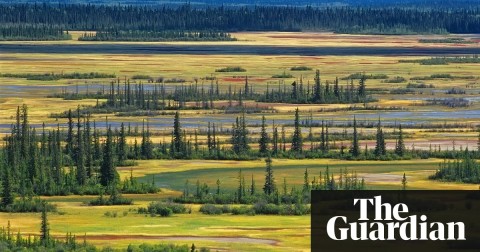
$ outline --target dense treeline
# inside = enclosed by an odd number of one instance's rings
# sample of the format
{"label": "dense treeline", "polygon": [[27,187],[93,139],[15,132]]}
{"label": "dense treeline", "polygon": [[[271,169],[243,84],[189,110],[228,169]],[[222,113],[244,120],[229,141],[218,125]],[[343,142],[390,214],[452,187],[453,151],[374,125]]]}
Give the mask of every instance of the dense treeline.
{"label": "dense treeline", "polygon": [[264,6],[227,8],[223,7],[194,8],[190,5],[184,5],[177,8],[169,7],[158,8],[130,6],[74,5],[22,4],[0,5],[0,23],[33,24],[41,24],[62,26],[70,30],[105,31],[109,29],[124,30],[162,31],[167,30],[198,30],[243,31],[249,30],[258,31],[266,30],[273,31],[292,31],[329,30],[338,32],[359,33],[440,33],[444,32],[457,33],[480,33],[480,8],[452,9],[383,8],[361,7],[332,7],[324,8],[302,7],[278,7]]}
{"label": "dense treeline", "polygon": [[232,41],[237,40],[228,33],[223,32],[207,31],[186,32],[184,31],[157,31],[153,32],[149,31],[99,31],[95,33],[86,33],[80,36],[78,40],[83,41]]}
{"label": "dense treeline", "polygon": [[2,23],[0,26],[0,41],[23,41],[46,40],[70,40],[71,36],[68,31],[64,32],[64,29],[58,27],[54,25],[47,25],[35,23],[29,24],[14,24]]}
{"label": "dense treeline", "polygon": [[480,165],[475,159],[476,156],[474,155],[466,149],[461,157],[453,161],[445,161],[439,165],[438,169],[434,175],[430,176],[430,179],[446,181],[455,182],[459,182],[476,184],[480,183]]}
{"label": "dense treeline", "polygon": [[12,126],[11,133],[5,137],[5,143],[0,154],[0,169],[2,176],[2,184],[0,209],[8,209],[10,205],[15,204],[14,200],[15,194],[23,198],[38,195],[98,194],[110,193],[110,203],[122,202],[118,191],[133,193],[153,193],[158,191],[154,184],[138,183],[132,178],[121,183],[116,169],[116,165],[127,165],[125,153],[127,147],[123,130],[114,132],[110,128],[104,133],[100,133],[95,122],[91,123],[89,118],[84,119],[74,115],[70,110],[68,120],[68,128],[66,132],[59,127],[48,130],[44,126],[40,129],[31,127],[28,120],[28,107],[17,108],[16,121]]}

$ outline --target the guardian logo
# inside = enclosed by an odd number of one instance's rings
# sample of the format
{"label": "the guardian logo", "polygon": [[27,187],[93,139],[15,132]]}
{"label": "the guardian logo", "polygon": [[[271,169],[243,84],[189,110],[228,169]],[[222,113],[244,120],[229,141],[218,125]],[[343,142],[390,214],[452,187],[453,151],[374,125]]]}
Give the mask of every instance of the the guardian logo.
{"label": "the guardian logo", "polygon": [[[363,240],[375,241],[394,240],[445,241],[466,240],[465,235],[465,224],[462,222],[449,222],[445,223],[437,222],[428,222],[428,217],[425,215],[408,215],[409,211],[408,206],[403,203],[392,205],[388,203],[382,203],[382,196],[376,196],[372,198],[353,199],[353,205],[360,208],[359,218],[355,221],[351,222],[346,216],[336,216],[328,220],[327,225],[327,233],[330,239],[337,240]],[[368,217],[369,206],[374,209],[374,219]]]}

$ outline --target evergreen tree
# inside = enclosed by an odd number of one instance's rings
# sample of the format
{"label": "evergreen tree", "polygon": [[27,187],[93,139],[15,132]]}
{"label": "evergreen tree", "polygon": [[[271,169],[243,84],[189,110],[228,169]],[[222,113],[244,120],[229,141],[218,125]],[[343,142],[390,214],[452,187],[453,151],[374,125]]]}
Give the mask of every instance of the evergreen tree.
{"label": "evergreen tree", "polygon": [[350,154],[351,152],[352,156],[357,157],[360,155],[360,149],[359,145],[357,128],[357,124],[355,116],[354,115],[353,128],[353,135],[352,144],[350,150]]}
{"label": "evergreen tree", "polygon": [[149,124],[147,120],[147,126],[145,131],[145,122],[143,122],[142,133],[142,140],[140,148],[142,157],[146,159],[152,159],[153,157],[153,144],[150,138],[150,135]]}
{"label": "evergreen tree", "polygon": [[41,219],[41,223],[40,238],[41,242],[44,246],[48,246],[50,242],[50,237],[48,220],[47,213],[47,207],[46,202],[43,202],[42,212]]}
{"label": "evergreen tree", "polygon": [[318,70],[316,70],[315,81],[314,91],[313,102],[316,103],[322,103],[322,99],[323,99],[322,95],[322,91],[320,75],[320,71]]}
{"label": "evergreen tree", "polygon": [[404,172],[402,179],[401,183],[402,181],[402,190],[406,190],[407,184],[407,180],[406,175]]}
{"label": "evergreen tree", "polygon": [[386,148],[384,136],[383,131],[381,128],[381,125],[380,118],[379,118],[377,126],[376,141],[376,143],[374,153],[377,158],[381,156],[386,154]]}
{"label": "evergreen tree", "polygon": [[100,183],[104,186],[106,187],[116,183],[116,177],[117,177],[115,165],[115,160],[113,148],[113,138],[111,128],[109,127],[107,131],[107,135],[105,145],[103,151],[103,158],[100,169]]}
{"label": "evergreen tree", "polygon": [[303,149],[303,140],[300,125],[299,110],[300,109],[296,108],[295,112],[294,131],[292,139],[292,145],[291,150],[296,153],[301,153]]}
{"label": "evergreen tree", "polygon": [[127,158],[127,148],[128,148],[126,140],[126,135],[124,123],[122,121],[120,128],[118,144],[118,149],[117,153],[118,159],[119,164],[122,164]]}
{"label": "evergreen tree", "polygon": [[246,125],[245,116],[244,112],[241,117],[237,117],[236,120],[235,124],[233,125],[231,142],[234,153],[239,154],[243,154],[249,151],[250,148],[248,144],[249,141],[248,136],[248,131]]}
{"label": "evergreen tree", "polygon": [[65,140],[66,144],[65,150],[66,148],[66,155],[67,153],[70,157],[74,157],[73,156],[74,136],[73,129],[74,128],[73,115],[71,110],[69,110],[67,115],[68,117],[68,127],[67,136]]}
{"label": "evergreen tree", "polygon": [[365,75],[362,75],[359,82],[358,92],[359,102],[364,102],[366,99],[366,82],[365,84],[366,79]]}
{"label": "evergreen tree", "polygon": [[216,182],[217,188],[217,195],[220,195],[220,187],[221,183],[219,179],[218,178]]}
{"label": "evergreen tree", "polygon": [[269,157],[265,160],[266,164],[266,168],[265,183],[263,189],[263,190],[266,195],[270,195],[276,191],[275,183],[274,178],[272,166],[272,161],[270,157]]}
{"label": "evergreen tree", "polygon": [[238,201],[239,203],[242,199],[244,195],[245,197],[244,190],[245,192],[244,186],[245,188],[244,181],[242,173],[242,171],[240,168],[238,176],[239,184],[237,191]]}
{"label": "evergreen tree", "polygon": [[80,119],[80,108],[78,108],[77,111],[77,133],[76,154],[75,153],[76,161],[76,170],[77,174],[76,175],[77,183],[80,185],[84,185],[86,182],[86,178],[87,176],[85,166],[84,140],[85,140],[83,136],[83,131],[81,128],[82,125]]}
{"label": "evergreen tree", "polygon": [[251,195],[254,195],[256,192],[256,190],[254,178],[252,173],[251,180],[251,186],[250,191]]}
{"label": "evergreen tree", "polygon": [[14,198],[12,184],[11,177],[9,172],[8,167],[4,167],[4,175],[2,181],[1,201],[1,205],[2,207],[6,207],[14,202]]}
{"label": "evergreen tree", "polygon": [[405,153],[405,146],[403,138],[403,133],[401,125],[399,127],[399,134],[396,145],[395,150],[395,154],[400,155],[398,156],[403,156]]}
{"label": "evergreen tree", "polygon": [[[182,132],[180,124],[179,113],[180,112],[176,111],[174,119],[173,139],[173,145],[172,147],[175,153],[180,153],[184,152],[183,147],[184,145],[182,137]],[[182,154],[185,155],[185,153]]]}
{"label": "evergreen tree", "polygon": [[304,194],[309,193],[311,188],[310,185],[309,177],[308,173],[308,169],[305,169],[304,176],[303,192]]}
{"label": "evergreen tree", "polygon": [[262,116],[262,121],[260,137],[259,142],[259,152],[264,155],[268,153],[269,149],[269,143],[270,141],[269,136],[266,129],[266,121],[265,116]]}

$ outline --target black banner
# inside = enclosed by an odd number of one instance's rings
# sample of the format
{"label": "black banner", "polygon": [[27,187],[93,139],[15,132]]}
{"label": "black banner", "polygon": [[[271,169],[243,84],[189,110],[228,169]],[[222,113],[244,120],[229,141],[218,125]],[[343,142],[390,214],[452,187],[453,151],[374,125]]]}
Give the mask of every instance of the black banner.
{"label": "black banner", "polygon": [[357,191],[322,191],[314,190],[312,194],[312,203],[311,226],[312,230],[311,243],[312,251],[366,251],[371,252],[382,251],[404,251],[408,252],[419,251],[480,251],[480,191],[445,191],[433,190],[377,191],[373,190]]}

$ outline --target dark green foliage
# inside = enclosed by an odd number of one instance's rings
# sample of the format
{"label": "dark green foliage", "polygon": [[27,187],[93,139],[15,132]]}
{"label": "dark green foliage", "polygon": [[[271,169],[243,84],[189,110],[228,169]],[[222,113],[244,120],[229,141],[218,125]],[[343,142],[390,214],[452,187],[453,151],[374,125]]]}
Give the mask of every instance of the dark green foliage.
{"label": "dark green foliage", "polygon": [[352,144],[350,148],[350,152],[353,157],[358,157],[360,154],[359,139],[357,129],[357,124],[356,119],[354,116],[353,127],[353,131]]}
{"label": "dark green foliage", "polygon": [[155,186],[155,181],[153,178],[152,183],[138,183],[137,179],[133,178],[132,172],[131,175],[129,179],[125,179],[122,184],[121,188],[121,192],[123,193],[130,194],[138,194],[157,193],[161,190],[159,188]]}
{"label": "dark green foliage", "polygon": [[267,87],[267,89],[263,95],[256,99],[257,101],[268,102],[294,103],[305,104],[318,104],[357,103],[359,102],[364,103],[374,101],[367,93],[365,78],[359,80],[359,86],[355,87],[353,83],[353,79],[350,79],[350,83],[343,85],[340,84],[338,78],[332,83],[328,81],[322,83],[319,69],[317,70],[315,75],[313,88],[309,85],[304,85],[302,77],[299,81],[295,81],[287,88],[286,84],[281,85],[279,82],[278,87],[274,88]]}
{"label": "dark green foliage", "polygon": [[410,78],[410,80],[426,80],[443,79],[475,79],[475,77],[473,76],[455,76],[448,73],[440,73],[438,74],[433,74],[429,76],[415,76]]}
{"label": "dark green foliage", "polygon": [[380,119],[379,119],[377,127],[376,139],[376,143],[374,153],[377,158],[381,156],[386,155],[386,147],[384,135],[381,125]]}
{"label": "dark green foliage", "polygon": [[299,108],[296,108],[295,113],[294,128],[294,132],[292,138],[292,142],[291,151],[295,153],[301,153],[303,150],[303,138],[300,126]]}
{"label": "dark green foliage", "polygon": [[364,73],[353,73],[355,74],[350,74],[349,76],[341,78],[342,80],[365,79],[388,79],[388,76],[385,74],[373,74],[367,75]]}
{"label": "dark green foliage", "polygon": [[243,68],[238,66],[231,66],[227,67],[214,70],[216,71],[214,72],[246,72],[246,69]]}
{"label": "dark green foliage", "polygon": [[271,77],[273,78],[293,78],[294,76],[288,73],[284,72],[281,74],[276,74]]}
{"label": "dark green foliage", "polygon": [[100,31],[91,34],[85,33],[77,39],[83,41],[153,41],[235,41],[236,39],[231,36],[231,34],[225,32],[205,31],[177,31],[173,30],[167,31],[152,31],[131,30],[127,31]]}
{"label": "dark green foliage", "polygon": [[115,184],[118,176],[115,166],[114,154],[113,137],[112,131],[110,126],[107,131],[107,136],[105,141],[105,145],[103,151],[103,158],[102,162],[100,166],[100,183],[104,186],[109,186]]}
{"label": "dark green foliage", "polygon": [[396,142],[395,149],[395,154],[401,157],[405,155],[406,150],[403,137],[403,132],[402,127],[403,126],[399,125],[399,133],[398,138]]}
{"label": "dark green foliage", "polygon": [[229,207],[228,206],[218,207],[212,204],[204,204],[206,205],[202,205],[200,209],[200,212],[208,215],[219,215],[225,213],[230,213],[231,211]]}
{"label": "dark green foliage", "polygon": [[480,183],[480,164],[474,159],[471,156],[467,149],[464,153],[462,158],[454,161],[444,161],[443,163],[439,164],[439,168],[434,175],[433,175],[428,178],[432,179],[437,180],[459,182],[476,184]]}
{"label": "dark green foliage", "polygon": [[67,252],[80,251],[88,251],[90,252],[101,251],[99,248],[98,251],[95,247],[84,242],[78,243],[76,241],[75,236],[67,233],[66,239],[55,239],[49,235],[48,229],[48,225],[44,225],[44,220],[46,221],[46,215],[42,217],[42,226],[40,239],[31,235],[26,236],[20,233],[14,234],[10,229],[10,224],[5,228],[0,229],[0,251],[10,252],[11,251],[24,251],[28,252],[45,251],[63,251]]}
{"label": "dark green foliage", "polygon": [[406,87],[407,89],[414,88],[433,88],[436,87],[432,84],[418,83],[408,83]]}
{"label": "dark green foliage", "polygon": [[387,83],[400,83],[408,81],[404,78],[405,77],[397,76],[389,79],[387,79],[382,82]]}
{"label": "dark green foliage", "polygon": [[426,59],[410,60],[399,60],[400,63],[418,63],[422,65],[446,65],[450,63],[460,64],[463,63],[480,63],[480,59],[477,54],[472,56],[467,56],[461,57],[463,56],[449,57],[434,57]]}
{"label": "dark green foliage", "polygon": [[223,214],[242,215],[301,215],[305,215],[310,213],[310,206],[303,204],[276,204],[268,203],[263,200],[259,201],[251,206],[229,207],[228,205],[219,206],[211,204],[206,204],[201,206],[200,211],[201,213],[209,215],[219,215]]}
{"label": "dark green foliage", "polygon": [[24,213],[33,212],[37,213],[42,212],[44,209],[48,212],[56,212],[57,210],[56,206],[45,202],[36,196],[35,198],[21,198],[16,200],[10,204],[4,207],[0,207],[0,211],[15,213]]}
{"label": "dark green foliage", "polygon": [[238,155],[243,154],[249,151],[250,147],[248,144],[249,142],[247,126],[246,127],[245,113],[243,113],[241,117],[237,117],[235,123],[232,127],[232,139],[231,137],[232,148],[233,152]]}
{"label": "dark green foliage", "polygon": [[46,203],[44,203],[44,205],[42,209],[41,222],[40,237],[40,241],[46,248],[50,242],[51,237],[50,236],[50,232],[47,214],[47,210]]}
{"label": "dark green foliage", "polygon": [[425,33],[480,33],[480,22],[478,18],[480,10],[473,8],[467,10],[459,8],[403,8],[399,7],[389,8],[345,7],[333,8],[260,6],[253,8],[251,6],[226,8],[222,6],[205,8],[194,8],[189,4],[165,8],[122,5],[77,5],[73,4],[59,5],[38,4],[34,5],[11,4],[9,5],[0,5],[0,13],[6,13],[0,17],[0,24],[29,24],[33,23],[64,27],[69,30],[78,30],[82,31],[103,30],[108,26],[109,31],[130,31],[161,32],[167,30],[178,30],[182,31],[197,30],[246,31],[297,31],[301,30],[316,31],[330,31],[347,33],[400,34]]}
{"label": "dark green foliage", "polygon": [[265,181],[263,188],[263,192],[267,195],[270,195],[276,191],[275,179],[274,178],[272,165],[272,161],[270,157],[268,157],[265,161],[266,164]]}
{"label": "dark green foliage", "polygon": [[172,136],[173,137],[172,142],[171,150],[172,152],[172,156],[173,156],[180,155],[178,156],[186,155],[186,146],[183,139],[183,133],[181,128],[180,121],[179,113],[178,110],[175,114],[174,121]]}
{"label": "dark green foliage", "polygon": [[140,74],[132,76],[132,80],[153,80],[153,78],[151,76],[147,75],[141,75]]}
{"label": "dark green foliage", "polygon": [[267,128],[265,116],[262,116],[262,121],[260,137],[259,142],[259,152],[263,155],[267,154],[269,152],[269,148],[270,138],[267,132]]}
{"label": "dark green foliage", "polygon": [[9,171],[9,169],[5,168],[3,172],[2,186],[1,195],[1,202],[0,207],[1,209],[5,208],[14,202],[15,197],[14,197],[11,178]]}
{"label": "dark green foliage", "polygon": [[183,214],[187,212],[187,208],[184,205],[170,202],[151,202],[147,208],[138,208],[137,212],[140,214],[151,214],[149,215],[153,217],[155,216],[168,217],[172,215],[173,214]]}
{"label": "dark green foliage", "polygon": [[58,40],[70,40],[72,36],[67,33],[69,32],[64,33],[64,29],[58,27],[54,25],[46,25],[38,23],[30,25],[31,24],[7,24],[3,23],[0,26],[0,41],[21,41]]}
{"label": "dark green foliage", "polygon": [[295,67],[291,67],[290,70],[293,71],[311,71],[312,69],[311,67],[305,66],[293,66]]}
{"label": "dark green foliage", "polygon": [[131,205],[133,204],[133,200],[126,198],[125,198],[119,193],[118,193],[117,189],[111,189],[110,195],[107,199],[102,193],[97,199],[91,200],[88,204],[88,205],[93,206],[101,206],[120,205]]}

